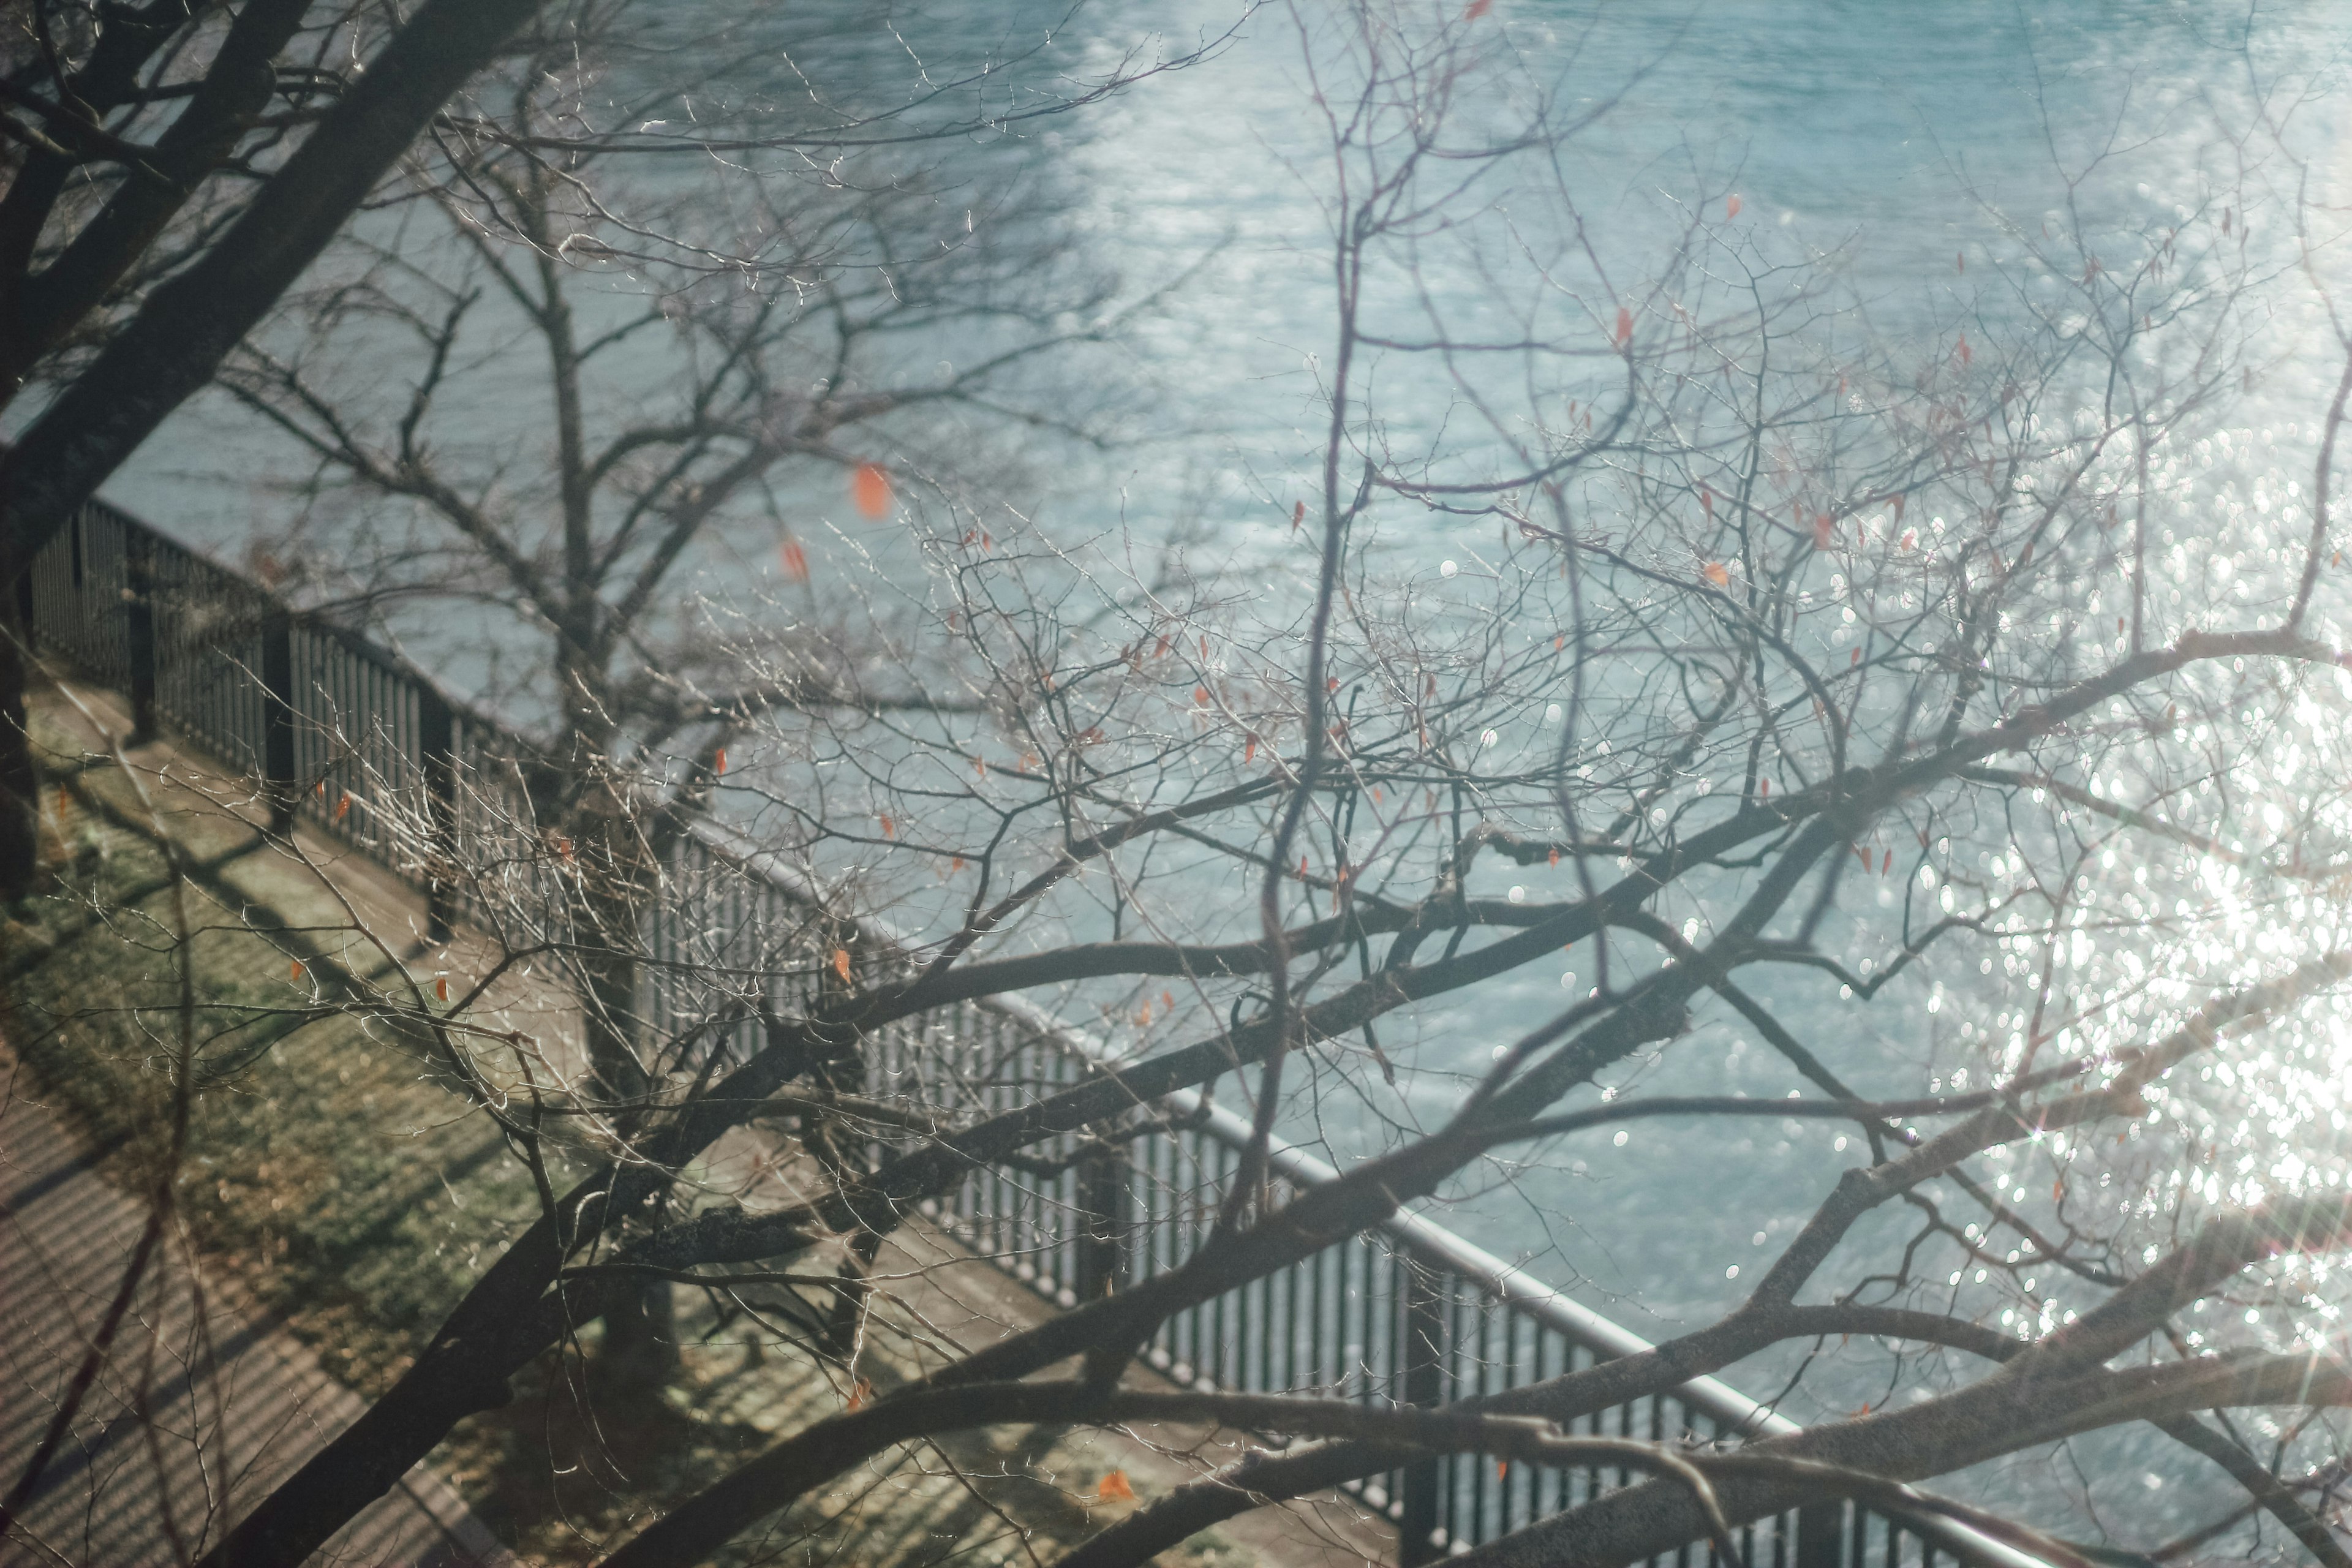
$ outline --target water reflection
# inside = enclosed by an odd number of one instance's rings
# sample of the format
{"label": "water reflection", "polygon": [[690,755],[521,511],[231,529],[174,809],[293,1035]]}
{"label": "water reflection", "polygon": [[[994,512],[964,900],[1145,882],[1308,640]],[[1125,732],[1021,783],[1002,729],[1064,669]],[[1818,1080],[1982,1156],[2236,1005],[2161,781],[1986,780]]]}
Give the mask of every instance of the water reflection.
{"label": "water reflection", "polygon": [[[2197,217],[2218,259],[2263,287],[2263,313],[2229,319],[2233,393],[2115,482],[2158,502],[2139,589],[2119,570],[2067,609],[2062,651],[2087,669],[2128,651],[2135,616],[2164,638],[2275,603],[2292,576],[2330,366],[2273,170],[2244,171],[2213,123],[2245,124],[2254,102],[2229,15],[2210,8],[1794,5],[1757,2],[1664,16],[1634,8],[1504,7],[1493,47],[1523,51],[1538,80],[1572,56],[1568,99],[1637,78],[1620,110],[1578,142],[1563,177],[1596,226],[1599,270],[1641,279],[1702,197],[1727,247],[1764,266],[1807,264],[1840,308],[1808,321],[1804,346],[1819,355],[1967,342],[1970,359],[2088,330],[2052,256],[2070,232],[2115,266]],[[1948,824],[1870,868],[1821,930],[1821,944],[1866,984],[1899,950],[1901,921],[1999,908],[2016,932],[1893,980],[1865,1003],[1834,975],[1785,973],[1758,981],[1756,995],[1862,1094],[1969,1091],[2039,1056],[2106,1052],[2161,1035],[2214,994],[2345,940],[2346,886],[2310,876],[2350,844],[2342,683],[2273,689],[2258,670],[2198,678],[2245,723],[2151,739],[2146,714],[2112,712],[2113,762],[2070,784],[2176,827],[2157,856],[2100,807],[2023,789],[2021,816]],[[1005,162],[1055,185],[1083,259],[1142,286],[1209,257],[1203,276],[1137,334],[1137,373],[1157,387],[1166,439],[1027,475],[1020,508],[1075,541],[1125,522],[1155,531],[1182,497],[1213,542],[1195,554],[1262,597],[1274,622],[1300,581],[1287,500],[1312,492],[1329,318],[1327,186],[1306,61],[1286,16],[1267,12],[1223,58],[1106,106],[975,145],[974,181]],[[1795,1120],[1723,1133],[1657,1123],[1524,1155],[1455,1198],[1449,1218],[1655,1334],[1729,1306],[1859,1150],[1853,1133]],[[2333,1004],[2308,1012],[2234,1067],[2199,1068],[2149,1091],[2147,1119],[2087,1187],[2068,1183],[2083,1146],[2056,1135],[1986,1162],[1987,1194],[2045,1234],[2116,1229],[2154,1248],[2214,1209],[2341,1183],[2352,1016]],[[1346,1157],[1450,1106],[1501,1039],[1598,981],[1590,948],[1468,1000],[1397,1021],[1388,1049],[1411,1065],[1392,1095],[1377,1077],[1298,1110],[1294,1130]],[[1475,615],[1528,564],[1486,519],[1466,531],[1402,506],[1381,515],[1370,547],[1383,570]],[[1941,1246],[1920,1289],[2018,1334],[2059,1324],[2098,1292],[2058,1268],[2036,1268],[2010,1227],[1984,1262]],[[1611,1087],[1785,1095],[1792,1075],[1741,1020],[1712,1015]],[[2189,1331],[2190,1345],[2313,1342],[2342,1332],[2327,1268],[2288,1269]],[[152,516],[192,521],[184,472],[212,460],[217,410],[155,443],[117,493]],[[1475,325],[1501,310],[1487,277],[1447,263],[1384,282],[1380,306]],[[1815,646],[1837,655],[1916,606],[1838,575],[1820,585]],[[2339,58],[2346,24],[2327,6],[2275,17],[2248,48],[2254,69]],[[1403,371],[1381,384],[1381,416],[1401,447],[1433,438],[1458,412],[1454,385]],[[1871,1402],[1888,1370],[1868,1352],[1830,1351],[1790,1413],[1809,1418]],[[2115,1435],[2097,1485],[2182,1494],[2205,1484],[2153,1446]],[[807,36],[752,34],[718,90],[782,95]],[[1490,763],[1548,754],[1549,692],[1523,711],[1487,714],[1475,731]],[[1572,868],[1487,866],[1470,891],[1547,901],[1573,892]],[[2322,74],[2297,105],[2299,145],[2341,145],[2342,82]],[[993,8],[933,7],[914,15],[951,47],[1013,26]],[[1697,755],[1660,812],[1735,786],[1738,757]],[[1919,1215],[1879,1215],[1849,1244],[1858,1255],[1899,1259]],[[1946,519],[1877,512],[1861,524],[1935,548]],[[1225,24],[1224,8],[1167,6],[1152,21],[1182,37]],[[854,47],[897,58],[929,47],[868,26]],[[845,533],[892,574],[908,540]],[[1945,1191],[1952,1221],[1983,1239],[1982,1207]],[[2147,369],[2184,351],[2148,323]],[[1081,32],[1069,47],[1097,60],[1121,40]],[[840,499],[808,489],[785,501],[819,516]],[[1555,219],[1527,210],[1520,233],[1556,241]],[[1985,1485],[2023,1490],[2050,1478],[2006,1471]],[[706,580],[725,581],[767,553],[747,551]],[[1203,881],[1202,934],[1226,912]],[[1069,930],[1104,919],[1074,898]],[[1739,1376],[1760,1393],[1785,1363]],[[2325,604],[2342,639],[2340,578]]]}

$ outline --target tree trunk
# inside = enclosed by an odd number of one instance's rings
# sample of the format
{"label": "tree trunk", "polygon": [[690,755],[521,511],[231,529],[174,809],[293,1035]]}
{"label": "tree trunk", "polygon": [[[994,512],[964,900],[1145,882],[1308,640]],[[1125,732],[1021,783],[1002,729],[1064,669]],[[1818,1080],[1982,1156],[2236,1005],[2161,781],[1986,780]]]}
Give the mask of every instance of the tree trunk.
{"label": "tree trunk", "polygon": [[[425,0],[346,95],[261,189],[245,213],[198,261],[152,291],[131,321],[26,432],[0,463],[0,596],[13,604],[16,583],[48,539],[169,414],[210,380],[227,353],[277,303],[450,98],[540,6],[540,0]],[[29,888],[34,868],[28,821],[0,825],[0,894]],[[37,774],[22,725],[0,721],[0,785],[11,790]],[[0,717],[22,713],[26,673],[18,657],[0,658]],[[0,816],[19,816],[19,798],[11,795]]]}
{"label": "tree trunk", "polygon": [[[274,59],[298,29],[310,8],[309,0],[258,0],[241,8],[188,104],[158,138],[147,157],[126,166],[124,183],[39,275],[26,280],[10,303],[8,332],[0,332],[0,402],[24,384],[34,364],[100,306],[105,297],[153,245],[203,183],[223,165],[268,108],[275,89]],[[114,55],[144,51],[135,37],[128,49],[111,50]]]}
{"label": "tree trunk", "polygon": [[[572,831],[574,868],[569,880],[583,992],[583,1019],[589,1064],[621,1128],[641,1125],[644,1114],[635,1108],[661,1083],[661,1073],[648,1068],[640,1021],[641,963],[646,916],[659,892],[660,868],[630,806],[625,783],[605,774],[602,756],[578,740],[568,752],[573,764],[555,784],[571,804],[564,818]],[[679,1368],[673,1285],[653,1279],[625,1296],[604,1316],[604,1333],[591,1369],[603,1394],[623,1400],[654,1396],[675,1379]]]}
{"label": "tree trunk", "polygon": [[681,1364],[677,1335],[674,1286],[667,1280],[651,1280],[604,1314],[604,1333],[591,1367],[600,1392],[625,1400],[655,1396],[676,1378]]}
{"label": "tree trunk", "polygon": [[633,1108],[655,1084],[640,1055],[636,1025],[640,967],[633,948],[646,910],[640,888],[606,884],[602,865],[587,875],[588,885],[576,889],[574,921],[583,950],[580,958],[586,991],[584,1013],[589,1060],[610,1104]]}

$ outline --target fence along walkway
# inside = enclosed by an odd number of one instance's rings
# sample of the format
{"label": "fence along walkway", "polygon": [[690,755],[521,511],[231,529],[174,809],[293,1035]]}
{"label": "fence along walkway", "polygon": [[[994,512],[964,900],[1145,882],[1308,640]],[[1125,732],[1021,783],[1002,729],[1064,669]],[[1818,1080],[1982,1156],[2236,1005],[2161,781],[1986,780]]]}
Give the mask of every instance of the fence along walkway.
{"label": "fence along walkway", "polygon": [[[257,777],[280,819],[303,818],[421,886],[438,936],[477,905],[454,867],[528,866],[509,850],[497,783],[527,751],[520,738],[446,697],[423,674],[362,638],[291,610],[260,584],[199,556],[117,509],[93,501],[46,548],[19,585],[21,616],[37,643],[126,693],[142,732],[163,721]],[[1249,1392],[1328,1390],[1364,1401],[1427,1405],[1500,1392],[1648,1348],[1642,1339],[1425,1218],[1406,1215],[1168,1321],[1145,1351],[1150,1365],[1177,1383]],[[925,1211],[995,1264],[1061,1307],[1181,1263],[1206,1235],[1214,1201],[1249,1135],[1246,1122],[1187,1090],[1164,1101],[1166,1128],[1131,1142],[1125,1160],[1082,1160],[1049,1178],[992,1166]],[[649,939],[665,979],[645,1005],[656,1019],[696,1012],[690,965],[820,968],[815,903],[790,870],[707,819],[686,838]],[[865,1051],[868,1093],[998,1111],[1099,1069],[1100,1049],[1032,1007],[1013,1002],[962,1005],[950,1017],[886,1029]],[[1357,1486],[1359,1500],[1396,1524],[1404,1568],[1463,1551],[1633,1479],[1620,1469],[1494,1469],[1476,1455],[1418,1462]],[[2012,1568],[2039,1568],[2034,1560],[1966,1527],[1929,1515],[1904,1521],[1846,1503],[1814,1506],[1744,1527],[1742,1555],[1759,1568],[1930,1568],[1942,1557]],[[1795,1431],[1795,1426],[1710,1377],[1585,1418],[1579,1432],[1717,1443]],[[1331,1167],[1286,1144],[1275,1151],[1274,1174],[1295,1190],[1336,1179]],[[887,929],[860,928],[861,963],[887,967],[904,949]],[[1045,1156],[1068,1159],[1078,1141],[1066,1135]],[[1692,1564],[1690,1546],[1657,1563]]]}

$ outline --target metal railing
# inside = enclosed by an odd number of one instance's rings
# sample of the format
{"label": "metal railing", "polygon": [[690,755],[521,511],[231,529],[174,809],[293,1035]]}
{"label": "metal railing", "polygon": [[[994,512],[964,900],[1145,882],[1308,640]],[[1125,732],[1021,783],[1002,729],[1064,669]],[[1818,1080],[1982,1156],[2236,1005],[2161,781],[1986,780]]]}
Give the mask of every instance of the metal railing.
{"label": "metal railing", "polygon": [[[1150,1367],[1181,1385],[1249,1393],[1306,1393],[1425,1405],[1506,1392],[1652,1348],[1647,1341],[1432,1221],[1406,1212],[1265,1278],[1169,1317],[1143,1350]],[[1181,1266],[1205,1238],[1251,1131],[1245,1120],[1194,1090],[1165,1096],[1147,1131],[1117,1155],[1083,1159],[1080,1134],[1060,1134],[1032,1151],[1048,1175],[1002,1165],[980,1168],[920,1212],[981,1256],[1060,1308]],[[919,1025],[889,1026],[866,1042],[861,1080],[869,1097],[982,1116],[1006,1111],[1118,1064],[1101,1044],[1016,997],[961,1004]],[[793,869],[718,823],[698,824],[677,866],[671,930],[693,934],[664,947],[665,973],[819,973],[840,931],[810,924],[815,896]],[[1494,1463],[1468,1454],[1402,1467],[1349,1489],[1396,1527],[1404,1564],[1432,1563],[1643,1478],[1615,1468],[1561,1470]],[[2038,1561],[1967,1527],[1930,1514],[1901,1520],[1844,1501],[1799,1509],[1742,1527],[1738,1545],[1752,1568],[1930,1568],[1941,1560],[2039,1568]],[[1573,1433],[1714,1444],[1794,1433],[1799,1426],[1709,1376],[1579,1418]],[[908,944],[877,921],[856,930],[857,983],[882,984],[908,973]],[[1338,1180],[1339,1172],[1307,1152],[1276,1139],[1269,1161],[1278,1196]],[[1653,1568],[1717,1563],[1715,1549],[1701,1542],[1653,1561]],[[722,998],[698,993],[673,1005],[677,1022],[709,1016]],[[717,863],[750,875],[711,876]]]}
{"label": "metal railing", "polygon": [[[299,816],[419,885],[437,931],[483,910],[483,881],[534,875],[516,842],[514,770],[528,743],[447,697],[423,673],[362,638],[289,607],[260,584],[195,554],[115,508],[93,501],[39,554],[19,590],[36,647],[130,694],[135,729],[168,725],[251,777],[281,826]],[[1428,1405],[1513,1389],[1649,1348],[1639,1337],[1430,1221],[1407,1213],[1164,1321],[1143,1352],[1151,1367],[1180,1384],[1249,1392],[1314,1391],[1361,1400]],[[1153,1127],[1113,1153],[1085,1157],[1079,1134],[1062,1134],[1034,1151],[1027,1167],[980,1167],[923,1212],[987,1260],[1063,1308],[1181,1264],[1203,1240],[1250,1130],[1241,1119],[1190,1089],[1168,1097]],[[822,982],[833,947],[847,943],[867,982],[907,964],[907,947],[881,925],[830,918],[792,870],[706,817],[682,840],[650,922],[645,1016],[657,1026],[712,1016],[728,989],[756,984],[769,1005],[803,1001]],[[974,1003],[877,1032],[848,1068],[871,1094],[979,1116],[1009,1110],[1111,1065],[1099,1045],[1017,999]],[[1406,1568],[1496,1538],[1633,1479],[1618,1468],[1547,1469],[1464,1456],[1412,1463],[1350,1489],[1396,1527]],[[1930,1516],[1899,1521],[1848,1503],[1811,1506],[1743,1527],[1742,1556],[1757,1568],[1931,1568],[1940,1558],[2031,1568],[2036,1561],[1965,1527]],[[1578,1432],[1711,1444],[1794,1431],[1795,1426],[1709,1377],[1582,1417]],[[1276,1143],[1271,1175],[1293,1192],[1338,1179],[1336,1172],[1301,1149]],[[1716,1556],[1703,1544],[1654,1561],[1684,1568]],[[750,1024],[717,1049],[752,1049]]]}
{"label": "metal railing", "polygon": [[469,847],[485,847],[488,824],[467,815],[460,773],[487,774],[517,752],[512,735],[449,699],[422,672],[361,637],[289,607],[264,586],[201,556],[114,507],[92,500],[37,555],[19,587],[21,618],[38,650],[62,655],[90,677],[128,695],[135,736],[145,738],[165,723],[252,779],[280,827],[298,817],[390,867],[425,889],[435,936],[446,935],[452,921],[477,912],[477,902],[450,870]]}

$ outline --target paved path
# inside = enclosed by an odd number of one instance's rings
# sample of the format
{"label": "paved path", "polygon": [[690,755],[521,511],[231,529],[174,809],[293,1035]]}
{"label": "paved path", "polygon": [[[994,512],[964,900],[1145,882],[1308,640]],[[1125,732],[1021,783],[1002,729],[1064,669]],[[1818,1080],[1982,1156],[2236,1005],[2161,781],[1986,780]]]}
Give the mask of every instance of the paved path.
{"label": "paved path", "polygon": [[[22,1563],[134,1568],[189,1559],[361,1407],[290,1335],[214,1289],[199,1324],[182,1245],[140,1300],[133,1347],[97,1391],[26,1521],[42,1542],[0,1541],[0,1568]],[[1064,1434],[1035,1454],[1022,1441],[954,1443],[954,1465],[927,1447],[891,1452],[768,1528],[769,1546],[809,1561],[900,1564],[1033,1562],[1021,1538],[1045,1531],[1029,1551],[1044,1556],[1133,1505],[1097,1498],[1097,1476],[1118,1468],[1149,1499],[1238,1455],[1248,1440],[1237,1433],[1157,1428]],[[0,1491],[14,1484],[117,1286],[144,1215],[139,1202],[91,1173],[90,1162],[46,1109],[31,1103],[0,1045]],[[225,908],[268,907],[267,923],[301,929],[320,961],[366,972],[382,955],[335,931],[351,905],[370,928],[414,952],[423,951],[423,900],[386,870],[305,829],[306,868],[259,845],[251,788],[191,751],[159,741],[132,753],[159,821]],[[881,1388],[933,1368],[945,1342],[979,1346],[1052,1315],[1045,1301],[917,1220],[899,1231],[877,1264],[893,1301],[863,1363]],[[698,1316],[681,1336],[688,1379],[710,1416],[775,1432],[838,1409],[845,1391],[797,1348],[777,1339],[747,1368],[744,1324],[705,1342]],[[1329,1498],[1247,1514],[1169,1559],[1188,1568],[1365,1568],[1391,1555],[1388,1527],[1346,1498]],[[344,1532],[319,1560],[361,1564],[510,1562],[444,1484],[422,1470]],[[704,1160],[698,1180],[758,1209],[800,1199],[797,1167],[764,1141],[739,1131]],[[577,1021],[559,996],[520,975],[489,998],[484,1010],[570,1060]],[[110,694],[80,690],[79,705],[43,692],[35,703],[67,753],[104,757],[125,721]],[[84,812],[106,796],[117,818],[132,804],[104,765],[75,783]],[[479,973],[486,940],[463,932],[430,960]],[[101,925],[73,940],[118,941]],[[152,1421],[136,1414],[142,1383]],[[192,1547],[175,1552],[173,1526]]]}
{"label": "paved path", "polygon": [[[136,1568],[188,1562],[216,1541],[226,1525],[362,1409],[359,1398],[326,1375],[303,1345],[189,1268],[189,1249],[175,1237],[158,1248],[104,1370],[0,1552],[0,1564],[74,1564],[78,1568]],[[34,1098],[13,1059],[0,1057],[0,1490],[16,1485],[118,1289],[143,1224],[144,1206],[96,1174],[97,1152],[83,1149]],[[446,1568],[512,1562],[445,1482],[420,1468],[333,1540],[314,1562],[358,1565],[412,1564]]]}

